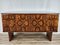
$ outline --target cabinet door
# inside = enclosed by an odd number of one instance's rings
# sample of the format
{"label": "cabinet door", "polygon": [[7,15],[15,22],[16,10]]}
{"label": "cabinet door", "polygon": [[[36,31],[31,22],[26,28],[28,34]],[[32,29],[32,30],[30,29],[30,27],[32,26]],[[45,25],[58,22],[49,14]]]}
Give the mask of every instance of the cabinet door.
{"label": "cabinet door", "polygon": [[46,32],[50,31],[50,26],[51,28],[50,24],[51,25],[50,21],[51,23],[50,16],[52,15],[42,14],[33,14],[35,15],[31,15],[31,19],[30,23],[31,23],[30,27],[31,31],[36,32]]}
{"label": "cabinet door", "polygon": [[[45,14],[33,14],[35,15],[31,15],[31,17],[30,21],[31,19],[30,23],[30,27],[31,31],[36,32],[45,32],[56,31],[57,30],[58,22],[58,18],[57,20],[58,16],[57,15]],[[55,20],[55,18],[56,18],[56,19]],[[53,29],[55,30],[52,30]]]}
{"label": "cabinet door", "polygon": [[3,27],[3,31],[6,32],[11,31],[15,31],[16,30],[15,23],[15,15],[11,14],[3,14],[2,17]]}
{"label": "cabinet door", "polygon": [[30,15],[28,14],[29,15],[25,14],[17,14],[16,17],[16,31],[19,32],[29,32],[30,30]]}
{"label": "cabinet door", "polygon": [[8,20],[9,24],[9,31],[14,32],[16,30],[16,26],[15,21],[16,23],[16,17],[15,19],[16,15],[14,14],[10,14],[9,17],[9,22]]}
{"label": "cabinet door", "polygon": [[58,19],[59,21],[58,17],[60,17],[56,14],[52,14],[54,15],[51,14],[51,32],[52,31],[56,32],[58,29]]}

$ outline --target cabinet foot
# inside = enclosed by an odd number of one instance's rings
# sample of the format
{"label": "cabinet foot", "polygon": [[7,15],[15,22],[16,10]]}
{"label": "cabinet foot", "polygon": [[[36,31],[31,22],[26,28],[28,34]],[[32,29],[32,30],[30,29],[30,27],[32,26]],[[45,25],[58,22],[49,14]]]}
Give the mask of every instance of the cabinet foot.
{"label": "cabinet foot", "polygon": [[49,41],[52,41],[52,32],[47,32],[47,37]]}
{"label": "cabinet foot", "polygon": [[14,37],[13,32],[8,32],[9,37],[9,41],[11,41],[13,38]]}

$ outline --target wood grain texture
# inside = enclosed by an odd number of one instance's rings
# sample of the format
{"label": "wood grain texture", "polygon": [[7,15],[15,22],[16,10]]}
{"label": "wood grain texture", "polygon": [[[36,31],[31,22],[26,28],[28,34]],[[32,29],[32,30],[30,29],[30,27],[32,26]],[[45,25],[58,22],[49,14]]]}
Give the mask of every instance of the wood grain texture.
{"label": "wood grain texture", "polygon": [[3,26],[3,30],[4,32],[8,32],[9,36],[9,41],[11,41],[12,40],[14,35],[13,36],[13,32],[47,32],[47,37],[51,42],[52,38],[52,32],[57,32],[58,24],[58,14],[2,14],[2,18]]}
{"label": "wood grain texture", "polygon": [[3,13],[2,15],[3,29],[4,32],[56,32],[58,27],[58,14],[15,14]]}

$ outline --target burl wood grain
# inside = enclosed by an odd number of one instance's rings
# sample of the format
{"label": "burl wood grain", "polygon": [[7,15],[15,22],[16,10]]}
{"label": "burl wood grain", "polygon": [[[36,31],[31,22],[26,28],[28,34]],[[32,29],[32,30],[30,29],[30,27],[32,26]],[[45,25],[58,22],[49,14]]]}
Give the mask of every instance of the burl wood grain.
{"label": "burl wood grain", "polygon": [[6,32],[10,32],[8,31],[13,32],[56,32],[58,27],[58,14],[2,14],[2,18],[3,26],[3,31]]}

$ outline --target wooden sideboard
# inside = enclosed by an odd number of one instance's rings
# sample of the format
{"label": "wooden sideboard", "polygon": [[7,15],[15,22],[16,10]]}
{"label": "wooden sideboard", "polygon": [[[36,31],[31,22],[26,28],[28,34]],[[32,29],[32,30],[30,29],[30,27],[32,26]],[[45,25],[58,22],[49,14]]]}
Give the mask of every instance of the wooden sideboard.
{"label": "wooden sideboard", "polygon": [[3,27],[3,32],[8,32],[9,37],[9,41],[11,41],[12,40],[14,35],[12,34],[15,32],[47,32],[47,37],[51,42],[52,38],[52,32],[57,32],[58,30],[57,31],[58,27],[58,20],[59,14],[58,13],[54,13],[42,14],[44,13],[40,14],[26,14],[12,13],[2,13],[2,19],[3,25],[2,23]]}

